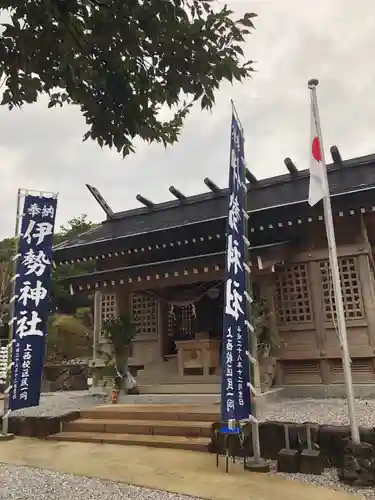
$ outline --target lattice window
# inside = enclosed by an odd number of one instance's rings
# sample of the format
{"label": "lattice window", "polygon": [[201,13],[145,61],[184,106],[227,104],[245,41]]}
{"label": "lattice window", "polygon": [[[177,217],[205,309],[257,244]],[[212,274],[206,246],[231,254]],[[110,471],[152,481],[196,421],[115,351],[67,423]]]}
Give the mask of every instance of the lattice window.
{"label": "lattice window", "polygon": [[194,307],[191,303],[186,305],[178,306],[170,306],[168,313],[168,336],[180,335],[189,338],[194,338],[194,324],[195,314]]}
{"label": "lattice window", "polygon": [[[346,319],[356,319],[364,317],[363,303],[362,298],[356,260],[356,257],[339,258],[339,268],[341,283],[344,306],[344,310]],[[322,261],[320,266],[323,294],[323,302],[325,321],[332,321],[336,314],[336,306],[329,261]]]}
{"label": "lattice window", "polygon": [[308,281],[308,272],[306,264],[296,264],[287,268],[277,275],[276,289],[277,289],[276,299],[278,318],[278,322],[281,324],[298,323],[311,322],[313,318],[310,293]]}
{"label": "lattice window", "polygon": [[[102,325],[107,321],[113,318],[117,317],[117,307],[116,294],[101,294],[101,323]],[[101,337],[105,336],[104,335],[102,330]]]}
{"label": "lattice window", "polygon": [[131,305],[132,317],[136,327],[136,331],[137,335],[158,335],[158,301],[157,299],[146,294],[139,294],[135,293],[131,295]]}

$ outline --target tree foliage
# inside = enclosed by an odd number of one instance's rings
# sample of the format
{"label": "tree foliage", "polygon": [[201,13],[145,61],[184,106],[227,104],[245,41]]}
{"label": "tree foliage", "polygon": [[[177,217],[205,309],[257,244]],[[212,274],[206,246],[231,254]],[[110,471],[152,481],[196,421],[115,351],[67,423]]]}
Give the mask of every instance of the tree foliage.
{"label": "tree foliage", "polygon": [[[194,102],[199,101],[202,108],[210,109],[215,101],[214,93],[222,81],[244,80],[252,74],[252,62],[244,59],[242,46],[253,25],[254,13],[248,13],[239,20],[233,20],[233,12],[226,7],[218,8],[214,0],[0,0],[0,13],[7,13],[9,18],[0,37],[0,71],[2,75],[4,92],[2,103],[12,108],[36,102],[40,94],[48,95],[49,107],[71,103],[79,106],[89,128],[83,139],[96,140],[99,145],[113,147],[125,156],[134,150],[133,138],[138,137],[149,142],[157,141],[166,145],[176,141],[184,120]],[[164,105],[172,110],[171,120],[163,121],[160,112]]]}
{"label": "tree foliage", "polygon": [[[54,314],[49,317],[47,326],[46,349],[46,360],[50,362],[55,362],[70,361],[76,358],[90,358],[92,350],[93,326],[87,324],[82,317],[83,311],[82,308],[74,315],[58,314]],[[86,307],[85,316],[91,315],[90,309]]]}
{"label": "tree foliage", "polygon": [[108,357],[106,374],[115,378],[115,382],[118,388],[127,390],[128,359],[130,354],[130,347],[136,334],[136,327],[130,314],[124,313],[115,318],[111,318],[103,322],[103,333],[111,345],[111,353],[107,353],[103,350],[100,354]]}
{"label": "tree foliage", "polygon": [[[61,265],[52,268],[51,299],[51,310],[66,314],[75,314],[76,310],[82,307],[86,307],[90,305],[90,299],[84,296],[72,296],[69,291],[60,281],[65,278],[94,271],[95,265],[92,261],[86,263]],[[10,279],[13,273],[12,259],[16,252],[16,244],[14,238],[8,238],[0,241],[0,319],[6,317],[8,313],[8,309],[10,289]],[[70,220],[69,220],[65,226],[61,226],[60,230],[54,234],[54,244],[60,243],[66,239],[73,238],[95,226],[88,218],[86,214],[82,214]]]}
{"label": "tree foliage", "polygon": [[[77,309],[81,307],[87,307],[90,303],[90,299],[85,296],[72,296],[68,288],[62,283],[62,279],[67,278],[81,274],[86,274],[95,270],[95,264],[90,261],[84,263],[58,265],[52,269],[51,295],[52,301],[51,308],[65,314],[74,314]],[[87,214],[82,214],[68,221],[66,226],[61,226],[59,231],[54,236],[54,243],[55,245],[69,239],[73,239],[79,235],[96,226],[87,218]]]}
{"label": "tree foliage", "polygon": [[0,327],[2,327],[6,318],[7,318],[9,305],[9,300],[11,285],[12,269],[12,265],[10,261],[0,260]]}

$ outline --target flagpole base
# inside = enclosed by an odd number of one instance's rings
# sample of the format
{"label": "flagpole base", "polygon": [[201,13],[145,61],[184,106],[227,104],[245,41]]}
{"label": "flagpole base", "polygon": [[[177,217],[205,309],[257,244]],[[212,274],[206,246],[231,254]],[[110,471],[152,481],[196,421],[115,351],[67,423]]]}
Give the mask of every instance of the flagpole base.
{"label": "flagpole base", "polygon": [[244,469],[253,472],[262,473],[266,473],[270,472],[270,464],[264,460],[260,459],[261,460],[257,460],[254,458],[246,458],[245,461],[244,465]]}
{"label": "flagpole base", "polygon": [[0,442],[3,441],[9,441],[13,439],[14,438],[14,434],[10,433],[4,434],[0,433]]}

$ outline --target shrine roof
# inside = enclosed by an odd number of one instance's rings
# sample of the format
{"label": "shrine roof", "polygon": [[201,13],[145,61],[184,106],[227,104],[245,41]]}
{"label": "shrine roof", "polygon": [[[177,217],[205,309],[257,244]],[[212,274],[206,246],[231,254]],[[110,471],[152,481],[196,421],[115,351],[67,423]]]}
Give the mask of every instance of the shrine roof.
{"label": "shrine roof", "polygon": [[[132,240],[143,235],[146,239],[150,235],[183,227],[187,227],[226,219],[228,207],[228,189],[222,189],[218,192],[208,192],[178,200],[178,199],[122,212],[115,213],[112,218],[105,221],[95,228],[88,231],[73,239],[61,243],[54,248],[54,257],[56,261],[62,261],[66,259],[75,258],[78,254],[89,255],[89,248],[98,246],[102,248],[106,244],[118,239],[118,243],[126,245],[127,240]],[[304,209],[307,204],[309,181],[309,169],[292,173],[266,178],[248,184],[248,208],[250,215],[257,214],[257,218],[267,216],[266,212],[278,210],[295,204],[297,212]],[[328,173],[331,196],[338,197],[363,191],[367,191],[375,188],[375,154],[328,164]]]}
{"label": "shrine roof", "polygon": [[[217,252],[213,252],[206,254],[180,257],[162,261],[154,262],[148,262],[140,264],[126,266],[67,277],[62,279],[61,281],[69,284],[73,293],[93,289],[127,283],[128,284],[136,282],[148,283],[155,282],[155,275],[157,281],[166,283],[166,279],[190,274],[206,273],[216,271],[223,271],[225,264],[225,250]],[[277,247],[287,247],[292,243],[288,240],[278,242],[266,245],[250,246],[249,250],[251,255],[258,255],[260,251],[271,250]]]}

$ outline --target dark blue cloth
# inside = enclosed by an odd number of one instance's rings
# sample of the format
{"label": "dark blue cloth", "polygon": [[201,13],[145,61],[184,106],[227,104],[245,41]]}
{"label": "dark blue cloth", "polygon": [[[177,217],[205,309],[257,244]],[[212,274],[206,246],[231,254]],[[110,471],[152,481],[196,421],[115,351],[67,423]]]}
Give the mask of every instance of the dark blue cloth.
{"label": "dark blue cloth", "polygon": [[221,421],[238,420],[248,418],[251,413],[251,398],[248,384],[250,381],[249,362],[246,352],[248,348],[248,332],[246,324],[247,305],[245,296],[246,284],[246,271],[244,265],[245,248],[244,231],[246,222],[244,215],[246,190],[245,183],[244,138],[240,124],[233,113],[232,117],[229,186],[229,205],[227,226],[226,275],[223,322],[223,332],[221,390]]}
{"label": "dark blue cloth", "polygon": [[13,317],[11,321],[13,330],[11,382],[9,409],[15,410],[39,405],[45,346],[46,325],[49,312],[49,303],[51,283],[52,249],[57,200],[54,198],[26,195],[21,220],[21,229],[19,241],[15,287]]}

